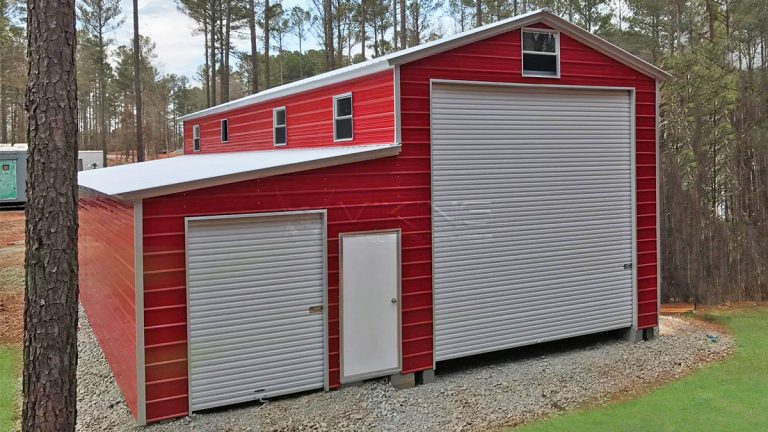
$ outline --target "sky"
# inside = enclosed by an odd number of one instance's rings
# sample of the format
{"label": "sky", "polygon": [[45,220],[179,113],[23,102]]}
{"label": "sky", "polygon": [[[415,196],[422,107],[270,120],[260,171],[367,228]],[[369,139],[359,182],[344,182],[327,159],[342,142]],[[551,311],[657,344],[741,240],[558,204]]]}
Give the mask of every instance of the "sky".
{"label": "sky", "polygon": [[[163,74],[173,73],[187,76],[192,81],[196,81],[197,68],[204,63],[204,35],[195,33],[196,23],[178,10],[175,0],[139,0],[139,31],[142,36],[147,36],[155,42],[157,56],[156,65]],[[125,21],[121,27],[115,30],[111,36],[115,41],[114,46],[130,44],[133,32],[132,7],[132,0],[121,0],[121,6]],[[234,35],[234,45],[239,49],[250,52],[250,44],[246,28],[240,36]],[[298,4],[304,8],[308,8],[306,0],[284,0],[283,5],[288,9]],[[292,35],[286,42],[289,49],[295,49],[299,45]],[[311,48],[317,45],[311,35],[302,46]],[[259,43],[259,49],[263,48]]]}

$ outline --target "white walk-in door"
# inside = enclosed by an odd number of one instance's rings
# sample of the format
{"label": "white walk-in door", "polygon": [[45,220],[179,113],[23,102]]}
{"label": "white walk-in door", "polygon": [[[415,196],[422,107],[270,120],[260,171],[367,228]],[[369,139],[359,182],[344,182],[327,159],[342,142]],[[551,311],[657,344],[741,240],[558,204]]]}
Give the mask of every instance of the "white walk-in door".
{"label": "white walk-in door", "polygon": [[324,309],[325,296],[324,217],[321,212],[212,218],[187,218],[187,255],[190,407],[192,411],[324,387],[326,348]]}
{"label": "white walk-in door", "polygon": [[625,90],[597,90],[533,87],[455,85],[434,83],[431,102],[434,285],[435,310],[435,359],[442,360],[633,325],[632,228],[632,123],[631,94]]}
{"label": "white walk-in door", "polygon": [[341,307],[342,341],[341,378],[342,382],[352,382],[400,371],[399,326],[400,235],[399,231],[341,234]]}

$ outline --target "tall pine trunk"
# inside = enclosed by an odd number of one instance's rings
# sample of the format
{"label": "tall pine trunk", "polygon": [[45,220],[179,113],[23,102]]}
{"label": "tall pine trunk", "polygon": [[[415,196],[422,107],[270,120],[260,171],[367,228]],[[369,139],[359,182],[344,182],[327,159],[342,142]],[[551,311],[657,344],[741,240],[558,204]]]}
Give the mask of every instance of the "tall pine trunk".
{"label": "tall pine trunk", "polygon": [[205,61],[204,76],[204,84],[206,96],[206,107],[211,107],[212,105],[210,87],[211,89],[210,80],[210,76],[209,72],[210,68],[209,55],[209,29],[207,17],[203,19],[203,29],[205,41],[204,52]]}
{"label": "tall pine trunk", "polygon": [[221,99],[222,103],[228,102],[230,94],[230,39],[231,27],[230,23],[231,17],[231,0],[226,0],[226,17],[223,24],[224,28],[224,42],[222,46],[223,54],[223,58],[222,77],[221,81],[222,85]]}
{"label": "tall pine trunk", "polygon": [[[5,91],[3,79],[2,66],[3,53],[1,51],[0,54],[0,143],[7,143],[7,110],[6,106],[7,102],[7,98],[5,96]],[[2,47],[0,47],[0,52],[2,49]]]}
{"label": "tall pine trunk", "polygon": [[335,69],[334,41],[332,0],[323,0],[323,14],[322,18],[323,22],[323,38],[326,69],[328,71]]}
{"label": "tall pine trunk", "polygon": [[400,48],[404,50],[407,46],[406,41],[407,43],[406,14],[406,0],[399,0],[400,4],[399,12],[400,14]]}
{"label": "tall pine trunk", "polygon": [[264,3],[265,7],[264,12],[264,55],[265,59],[264,68],[264,88],[266,89],[270,88],[270,37],[271,15],[270,0],[265,0]]}
{"label": "tall pine trunk", "polygon": [[392,7],[393,29],[393,46],[394,50],[398,50],[399,37],[398,32],[399,34],[399,28],[398,21],[399,17],[398,10],[398,0],[392,0]]}
{"label": "tall pine trunk", "polygon": [[27,4],[28,46],[28,80],[26,96],[28,115],[27,140],[29,144],[27,164],[27,180],[25,273],[26,277],[25,303],[22,431],[74,431],[76,426],[78,286],[77,235],[77,95],[75,61],[75,0],[29,0]]}
{"label": "tall pine trunk", "polygon": [[143,137],[142,104],[141,83],[141,56],[139,32],[138,13],[138,0],[133,0],[133,23],[134,37],[133,44],[134,50],[133,54],[134,68],[134,84],[136,120],[136,158],[138,162],[144,162],[145,156]]}
{"label": "tall pine trunk", "polygon": [[258,76],[259,72],[258,67],[258,55],[256,31],[255,6],[254,0],[248,0],[249,8],[248,15],[251,50],[251,72],[252,76],[251,83],[251,92],[254,94],[258,92]]}
{"label": "tall pine trunk", "polygon": [[215,12],[216,1],[212,1],[211,3],[213,7],[211,8],[210,45],[210,83],[211,101],[211,105],[217,105],[216,90],[216,20],[217,18]]}
{"label": "tall pine trunk", "polygon": [[360,21],[359,25],[360,27],[361,49],[361,56],[364,62],[366,58],[365,48],[366,50],[366,37],[367,19],[366,0],[361,0],[360,5]]}
{"label": "tall pine trunk", "polygon": [[99,134],[100,146],[103,154],[102,167],[108,167],[108,161],[107,141],[106,137],[107,133],[105,99],[105,84],[106,52],[103,35],[100,30],[99,37],[100,61],[98,75],[99,99],[98,103],[99,109],[100,132]]}

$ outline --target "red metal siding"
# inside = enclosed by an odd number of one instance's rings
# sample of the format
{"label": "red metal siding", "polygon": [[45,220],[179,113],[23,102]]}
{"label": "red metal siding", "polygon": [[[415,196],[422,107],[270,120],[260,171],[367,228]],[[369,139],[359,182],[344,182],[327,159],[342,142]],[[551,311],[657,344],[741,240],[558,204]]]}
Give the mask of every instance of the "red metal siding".
{"label": "red metal siding", "polygon": [[[331,387],[339,386],[338,235],[343,232],[396,228],[402,229],[403,369],[406,373],[432,368],[432,305],[430,180],[429,79],[442,79],[633,87],[637,88],[637,148],[639,319],[641,328],[656,325],[655,81],[567,37],[561,36],[561,80],[521,78],[519,30],[401,66],[402,154],[395,157],[227,185],[144,200],[143,217],[147,399],[147,418],[149,422],[187,414],[187,361],[184,241],[184,217],[206,215],[314,209],[328,209],[329,356]],[[339,85],[227,114],[231,121],[236,115],[262,117],[250,121],[248,130],[235,131],[236,122],[230,123],[231,140],[228,144],[203,143],[203,152],[271,148],[271,107],[288,105],[289,145],[332,145],[330,96],[349,90],[350,85]],[[355,81],[355,144],[362,144],[360,130],[368,127],[358,106],[368,90],[391,88],[389,73],[376,76],[387,85],[375,86],[368,78]],[[375,129],[380,137],[366,139],[365,143],[393,142],[391,113],[392,103],[377,95],[371,103],[389,111],[381,119],[389,124],[387,132],[377,125]],[[324,118],[301,125],[302,134],[291,133],[293,103],[313,105],[306,116]],[[218,117],[211,116],[203,139],[218,139]],[[265,125],[266,129],[251,127],[257,123]],[[311,139],[320,133],[321,140]]]}
{"label": "red metal siding", "polygon": [[329,344],[330,382],[333,388],[339,387],[338,233],[397,228],[402,229],[403,367],[405,372],[430,369],[432,365],[431,259],[428,161],[413,155],[420,149],[404,149],[400,156],[210,188],[145,200],[143,208],[145,287],[145,319],[147,395],[147,420],[152,421],[187,414],[187,369],[184,225],[184,216],[283,211],[306,209],[327,209],[328,228]]}
{"label": "red metal siding", "polygon": [[80,301],[86,312],[90,323],[119,386],[133,415],[137,417],[136,334],[134,256],[134,212],[132,204],[123,202],[95,193],[81,190],[79,201],[79,266]]}
{"label": "red metal siding", "polygon": [[656,187],[655,80],[576,41],[565,34],[561,34],[561,79],[521,77],[521,60],[520,31],[517,30],[401,66],[401,92],[402,146],[428,166],[430,137],[429,124],[429,79],[442,79],[518,83],[597,86],[632,87],[636,88],[636,157],[637,183],[638,323],[640,328],[657,326],[657,264]]}
{"label": "red metal siding", "polygon": [[[286,106],[287,122],[287,148],[338,145],[384,144],[394,142],[394,88],[392,70],[380,73],[253,105],[184,122],[184,152],[192,154],[192,126],[199,123],[201,131],[201,153],[273,149],[273,108]],[[353,93],[353,104],[354,122],[353,141],[333,142],[333,96],[348,92]],[[228,142],[221,142],[221,121],[228,118],[229,138]]]}

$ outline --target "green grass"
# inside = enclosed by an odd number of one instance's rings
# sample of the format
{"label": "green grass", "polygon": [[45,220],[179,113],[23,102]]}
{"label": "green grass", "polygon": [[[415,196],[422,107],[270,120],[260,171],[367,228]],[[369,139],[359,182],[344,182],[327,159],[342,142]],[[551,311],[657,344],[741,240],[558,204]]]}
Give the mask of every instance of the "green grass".
{"label": "green grass", "polygon": [[0,431],[4,432],[16,430],[19,408],[18,404],[20,399],[19,377],[21,360],[22,356],[21,347],[17,345],[0,345]]}
{"label": "green grass", "polygon": [[684,379],[661,387],[640,398],[558,416],[515,429],[515,432],[622,431],[642,432],[649,431],[768,431],[768,309],[752,308],[744,310],[712,312],[708,318],[726,326],[735,336],[736,346],[734,355],[724,362],[708,366]]}

